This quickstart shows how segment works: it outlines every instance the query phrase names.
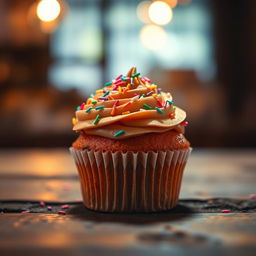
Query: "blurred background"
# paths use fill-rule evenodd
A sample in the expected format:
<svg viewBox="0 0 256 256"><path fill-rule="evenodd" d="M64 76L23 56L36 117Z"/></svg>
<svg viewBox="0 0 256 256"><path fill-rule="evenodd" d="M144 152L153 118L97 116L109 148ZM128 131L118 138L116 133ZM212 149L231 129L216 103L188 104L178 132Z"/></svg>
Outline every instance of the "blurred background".
<svg viewBox="0 0 256 256"><path fill-rule="evenodd" d="M92 92L117 75L126 73L131 66L137 66L138 71L149 77L162 88L172 93L176 104L186 110L190 124L187 128L186 135L194 147L256 147L256 29L256 0L166 0L161 1L119 0L0 0L0 147L68 147L77 136L72 130L71 119L77 106Z"/></svg>

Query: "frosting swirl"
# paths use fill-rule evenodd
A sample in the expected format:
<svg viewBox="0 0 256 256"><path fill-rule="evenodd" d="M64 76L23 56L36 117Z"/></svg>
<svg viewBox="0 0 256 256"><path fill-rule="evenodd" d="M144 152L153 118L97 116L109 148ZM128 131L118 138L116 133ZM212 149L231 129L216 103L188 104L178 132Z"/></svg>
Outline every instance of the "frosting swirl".
<svg viewBox="0 0 256 256"><path fill-rule="evenodd" d="M164 132L173 129L183 133L184 129L182 123L186 117L186 113L181 109L173 105L171 94L162 92L160 88L145 77L141 77L140 73L136 73L136 68L132 67L129 71L126 76L119 76L111 82L105 84L104 88L96 91L95 95L91 95L91 97L76 110L76 118L73 118L73 130L78 131L82 131L87 134L97 135L114 139L122 139L147 133Z"/></svg>

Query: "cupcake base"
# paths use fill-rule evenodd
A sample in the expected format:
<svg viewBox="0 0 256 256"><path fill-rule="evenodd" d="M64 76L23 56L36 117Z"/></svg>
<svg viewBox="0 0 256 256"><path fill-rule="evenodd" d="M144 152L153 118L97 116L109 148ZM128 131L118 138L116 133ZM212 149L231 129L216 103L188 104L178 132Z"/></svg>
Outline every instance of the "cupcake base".
<svg viewBox="0 0 256 256"><path fill-rule="evenodd" d="M84 150L78 150L70 147L70 152L74 158L79 174L84 205L88 208L92 210L107 212L154 212L167 210L175 207L178 201L179 194L183 173L191 148L182 150L150 152L128 152L124 153L120 152Z"/></svg>

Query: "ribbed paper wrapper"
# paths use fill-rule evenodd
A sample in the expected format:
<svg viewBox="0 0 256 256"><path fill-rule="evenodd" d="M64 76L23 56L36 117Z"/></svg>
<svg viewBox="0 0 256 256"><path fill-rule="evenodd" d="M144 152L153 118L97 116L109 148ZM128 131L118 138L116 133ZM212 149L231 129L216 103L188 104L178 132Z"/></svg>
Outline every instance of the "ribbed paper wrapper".
<svg viewBox="0 0 256 256"><path fill-rule="evenodd" d="M177 204L183 173L191 148L183 150L148 152L119 152L84 150L69 149L74 158L79 174L84 205L88 208L96 211L113 212L153 212L167 210L172 208Z"/></svg>

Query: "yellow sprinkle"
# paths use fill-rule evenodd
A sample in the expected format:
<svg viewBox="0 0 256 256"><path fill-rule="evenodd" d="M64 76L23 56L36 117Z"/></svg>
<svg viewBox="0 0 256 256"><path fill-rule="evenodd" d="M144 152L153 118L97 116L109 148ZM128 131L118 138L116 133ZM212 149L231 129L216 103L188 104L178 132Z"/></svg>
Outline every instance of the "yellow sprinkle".
<svg viewBox="0 0 256 256"><path fill-rule="evenodd" d="M153 89L157 88L157 85L151 85L150 88Z"/></svg>
<svg viewBox="0 0 256 256"><path fill-rule="evenodd" d="M102 88L101 90L97 90L96 93L102 93L103 92Z"/></svg>
<svg viewBox="0 0 256 256"><path fill-rule="evenodd" d="M125 111L127 112L122 112L122 115L129 114L131 112L129 111Z"/></svg>
<svg viewBox="0 0 256 256"><path fill-rule="evenodd" d="M118 87L118 92L121 93L122 93L122 89L119 85Z"/></svg>
<svg viewBox="0 0 256 256"><path fill-rule="evenodd" d="M131 85L129 84L125 87L129 89L130 89Z"/></svg>
<svg viewBox="0 0 256 256"><path fill-rule="evenodd" d="M75 125L76 125L77 122L76 118L72 118L72 124Z"/></svg>
<svg viewBox="0 0 256 256"><path fill-rule="evenodd" d="M88 98L86 104L91 104L92 100L94 100L92 98Z"/></svg>
<svg viewBox="0 0 256 256"><path fill-rule="evenodd" d="M156 97L158 95L155 93L151 95L154 97Z"/></svg>

